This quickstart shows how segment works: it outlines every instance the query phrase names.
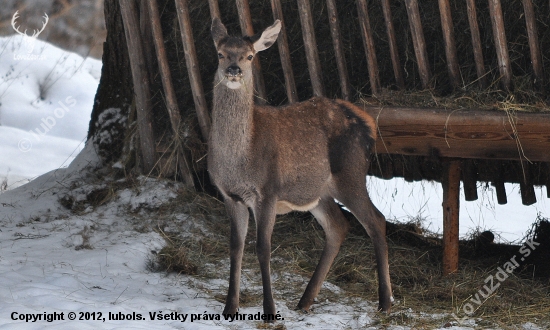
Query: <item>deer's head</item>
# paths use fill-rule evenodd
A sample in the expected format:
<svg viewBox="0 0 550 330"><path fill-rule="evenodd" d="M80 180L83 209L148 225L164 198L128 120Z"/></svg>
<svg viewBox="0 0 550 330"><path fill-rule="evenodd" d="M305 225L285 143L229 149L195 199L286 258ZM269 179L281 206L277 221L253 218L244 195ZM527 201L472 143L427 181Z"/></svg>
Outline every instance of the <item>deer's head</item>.
<svg viewBox="0 0 550 330"><path fill-rule="evenodd" d="M23 42L27 49L27 53L31 54L34 48L35 42L38 37L44 30L49 20L48 16L45 12L43 18L45 19L42 25L42 29L34 29L32 35L30 36L26 34L27 30L25 29L23 33L19 29L20 26L16 26L16 21L18 17L19 19L18 11L16 11L12 18L12 21L11 21L13 29L19 34L23 36Z"/></svg>
<svg viewBox="0 0 550 330"><path fill-rule="evenodd" d="M252 62L256 53L264 50L270 47L276 40L281 28L280 20L276 20L274 24L266 29L260 34L254 36L234 37L228 35L225 27L221 22L219 18L214 18L212 24L211 31L215 46L217 50L219 59L218 72L220 83L224 83L228 88L234 89L238 89L245 84L249 84L252 80Z"/></svg>

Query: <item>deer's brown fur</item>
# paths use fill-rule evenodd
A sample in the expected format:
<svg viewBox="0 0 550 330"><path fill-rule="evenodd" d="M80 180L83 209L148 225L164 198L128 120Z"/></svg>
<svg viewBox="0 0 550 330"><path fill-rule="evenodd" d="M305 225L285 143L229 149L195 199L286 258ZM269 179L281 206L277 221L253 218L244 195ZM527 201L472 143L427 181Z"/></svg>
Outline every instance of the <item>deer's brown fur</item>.
<svg viewBox="0 0 550 330"><path fill-rule="evenodd" d="M294 210L311 211L325 231L326 244L318 265L297 307L308 312L349 229L349 224L333 199L340 201L357 217L373 240L378 264L380 310L389 311L391 303L391 287L389 275L387 244L385 238L385 218L373 205L366 191L366 177L376 136L376 126L374 120L360 108L346 101L316 97L304 102L275 107L255 105L254 100L251 62L256 53L269 47L274 43L280 30L279 20L257 37L230 37L219 19L213 19L212 33L220 60L214 83L213 122L211 135L209 140L208 167L211 178L223 195L227 210L231 218L230 271L229 289L224 314L234 314L238 308L241 266L248 221L248 207L252 210L257 226L257 252L261 270L264 293L264 314L274 314L276 310L272 295L270 274L271 237L276 215Z"/></svg>

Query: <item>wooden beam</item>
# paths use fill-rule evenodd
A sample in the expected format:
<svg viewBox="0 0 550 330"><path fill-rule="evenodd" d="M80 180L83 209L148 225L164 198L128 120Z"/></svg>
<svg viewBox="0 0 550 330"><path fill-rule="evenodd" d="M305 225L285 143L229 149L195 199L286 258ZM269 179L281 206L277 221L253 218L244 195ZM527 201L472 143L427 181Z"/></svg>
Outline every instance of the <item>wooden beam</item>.
<svg viewBox="0 0 550 330"><path fill-rule="evenodd" d="M504 89L509 90L511 89L512 72L507 44L507 39L505 33L504 20L500 0L488 0L494 40L497 56L502 85Z"/></svg>
<svg viewBox="0 0 550 330"><path fill-rule="evenodd" d="M205 142L209 137L211 124L210 117L203 89L199 68L199 63L197 59L189 13L187 0L175 0L178 19L180 27L185 56L186 64L190 81L199 124L203 139Z"/></svg>
<svg viewBox="0 0 550 330"><path fill-rule="evenodd" d="M477 75L479 84L481 88L487 88L487 81L485 68L481 41L477 17L476 5L475 0L467 0L467 11L473 49Z"/></svg>
<svg viewBox="0 0 550 330"><path fill-rule="evenodd" d="M398 107L363 107L369 114L378 121L379 137L376 144L376 152L420 156L429 156L435 154L445 157L460 158L513 160L528 159L532 161L550 162L550 113L538 113L516 112L517 120L514 124L523 150L519 152L510 122L505 111L498 111L469 109L457 110L411 108Z"/></svg>
<svg viewBox="0 0 550 330"><path fill-rule="evenodd" d="M297 0L298 8L302 30L308 68L313 89L313 94L316 96L324 96L324 89L322 79L322 72L318 53L312 14L309 0Z"/></svg>
<svg viewBox="0 0 550 330"><path fill-rule="evenodd" d="M243 35L252 36L255 34L253 29L250 8L248 0L236 0L237 7L239 19L240 24ZM259 56L255 56L252 63L255 89L257 93L256 103L263 104L267 103L267 95L264 81L259 60Z"/></svg>
<svg viewBox="0 0 550 330"><path fill-rule="evenodd" d="M460 161L456 160L445 160L442 180L443 194L443 276L454 273L458 270L459 244L459 230L460 176L461 174Z"/></svg>
<svg viewBox="0 0 550 330"><path fill-rule="evenodd" d="M371 91L373 95L379 94L380 90L380 83L379 72L374 41L372 33L366 0L357 0L358 16L360 24L362 37L366 55L367 57L367 62L370 85L371 85Z"/></svg>
<svg viewBox="0 0 550 330"><path fill-rule="evenodd" d="M540 49L539 44L537 28L536 23L536 18L533 4L532 0L523 0L522 2L525 14L526 24L528 34L529 46L530 50L531 58L535 81L535 86L540 90L542 90L544 77L542 63L542 58Z"/></svg>
<svg viewBox="0 0 550 330"><path fill-rule="evenodd" d="M290 56L290 52L288 44L288 38L280 0L271 0L272 11L275 20L277 19L281 20L282 27L278 39L277 43L284 75L286 92L289 103L293 103L298 101L297 89L296 87L292 65Z"/></svg>
<svg viewBox="0 0 550 330"><path fill-rule="evenodd" d="M420 15L418 4L418 0L405 0L405 1L413 43L416 58L423 89L427 89L431 87L431 80L432 76L428 61L426 46Z"/></svg>
<svg viewBox="0 0 550 330"><path fill-rule="evenodd" d="M389 0L382 0L381 2L387 33L389 42L390 54L396 83L399 89L404 89L405 85L403 75L403 70L400 61L398 49L396 40L395 33Z"/></svg>
<svg viewBox="0 0 550 330"><path fill-rule="evenodd" d="M457 57L451 11L449 0L438 0L439 6L441 23L443 32L443 36L445 45L445 49L447 64L451 86L456 89L461 86L461 79L458 61Z"/></svg>
<svg viewBox="0 0 550 330"><path fill-rule="evenodd" d="M181 119L175 91L172 82L171 72L169 66L165 47L157 1L155 0L147 0L148 7L147 14L152 28L155 50L158 61L165 97L166 105L169 116L176 145L175 149L179 159L177 162L180 174L186 188L194 190L194 181L187 158L185 155L179 133Z"/></svg>
<svg viewBox="0 0 550 330"><path fill-rule="evenodd" d="M342 93L342 99L349 101L350 99L351 89L349 81L347 68L346 64L340 32L338 14L335 0L327 0L327 8L333 46L335 53L336 62L340 80L340 85Z"/></svg>
<svg viewBox="0 0 550 330"><path fill-rule="evenodd" d="M143 161L143 168L144 173L149 174L154 167L156 160L151 115L150 84L146 68L140 31L137 8L135 0L122 0L119 2L121 10L126 38L134 87L136 109L141 153Z"/></svg>
<svg viewBox="0 0 550 330"><path fill-rule="evenodd" d="M216 18L216 17L221 19L221 16L218 3L218 0L208 0L210 13L212 19Z"/></svg>

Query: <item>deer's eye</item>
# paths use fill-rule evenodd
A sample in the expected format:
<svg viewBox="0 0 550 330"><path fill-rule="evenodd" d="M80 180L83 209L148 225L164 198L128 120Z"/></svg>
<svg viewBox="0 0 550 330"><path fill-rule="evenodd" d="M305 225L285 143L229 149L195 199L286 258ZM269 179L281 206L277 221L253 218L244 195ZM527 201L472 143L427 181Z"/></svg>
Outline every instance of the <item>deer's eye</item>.
<svg viewBox="0 0 550 330"><path fill-rule="evenodd" d="M250 55L246 58L250 61L253 59L253 55Z"/></svg>
<svg viewBox="0 0 550 330"><path fill-rule="evenodd" d="M219 59L223 59L224 58L223 54L219 53L218 52L218 57Z"/></svg>

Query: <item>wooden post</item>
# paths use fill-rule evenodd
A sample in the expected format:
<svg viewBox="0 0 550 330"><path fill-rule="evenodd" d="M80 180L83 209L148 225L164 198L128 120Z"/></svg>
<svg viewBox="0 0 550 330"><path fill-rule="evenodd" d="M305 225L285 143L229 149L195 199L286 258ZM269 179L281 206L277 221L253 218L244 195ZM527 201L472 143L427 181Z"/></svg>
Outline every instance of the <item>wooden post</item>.
<svg viewBox="0 0 550 330"><path fill-rule="evenodd" d="M243 35L254 36L254 30L252 24L250 9L248 0L236 0L240 25ZM267 103L267 95L264 81L259 60L259 56L255 56L252 63L255 89L258 94L258 98L256 99L256 103L263 104Z"/></svg>
<svg viewBox="0 0 550 330"><path fill-rule="evenodd" d="M340 85L342 93L342 98L349 101L350 99L351 88L350 87L347 68L341 39L337 9L335 0L327 0L327 8L331 33L335 55L340 81Z"/></svg>
<svg viewBox="0 0 550 330"><path fill-rule="evenodd" d="M153 136L151 116L150 83L147 75L144 57L137 10L135 0L121 0L119 3L123 20L132 74L134 89L141 152L143 160L143 170L146 174L150 173L154 166L156 161L154 140Z"/></svg>
<svg viewBox="0 0 550 330"><path fill-rule="evenodd" d="M376 56L376 52L373 38L372 33L366 0L357 0L358 16L360 24L362 37L366 55L367 57L367 62L370 85L371 85L371 91L373 95L379 94L380 90L380 82L378 65Z"/></svg>
<svg viewBox="0 0 550 330"><path fill-rule="evenodd" d="M396 81L397 86L401 89L405 89L405 85L403 75L403 70L401 66L400 61L398 49L396 40L395 33L389 0L382 0L381 3L388 37L389 43L390 52L394 74Z"/></svg>
<svg viewBox="0 0 550 330"><path fill-rule="evenodd" d="M539 90L542 90L544 77L543 72L541 51L540 51L537 28L536 23L536 19L532 0L524 0L522 1L525 14L526 23L532 64L534 73L535 80L535 84Z"/></svg>
<svg viewBox="0 0 550 330"><path fill-rule="evenodd" d="M460 178L461 172L460 165L460 161L456 160L445 160L442 180L443 194L443 275L448 275L454 273L458 270L459 252L459 207L460 185Z"/></svg>
<svg viewBox="0 0 550 330"><path fill-rule="evenodd" d="M280 0L271 0L272 11L275 20L277 19L281 20L282 27L278 39L277 43L284 75L286 92L289 103L293 103L298 101L298 97L290 56L290 52L288 44L288 39L281 5Z"/></svg>
<svg viewBox="0 0 550 330"><path fill-rule="evenodd" d="M474 201L478 199L477 188L477 178L476 167L473 160L462 160L462 178L465 197L465 201Z"/></svg>
<svg viewBox="0 0 550 330"><path fill-rule="evenodd" d="M467 9L469 25L471 33L472 43L477 74L478 78L478 82L481 88L486 88L487 84L486 73L484 63L480 34L477 20L477 16L475 0L467 0Z"/></svg>
<svg viewBox="0 0 550 330"><path fill-rule="evenodd" d="M298 8L302 30L307 62L313 90L313 94L316 96L324 96L324 90L321 73L321 67L317 49L317 45L313 23L313 21L310 4L309 0L297 0Z"/></svg>
<svg viewBox="0 0 550 330"><path fill-rule="evenodd" d="M192 92L197 113L198 120L202 135L204 141L208 140L210 131L211 123L206 101L204 94L194 42L190 20L187 0L176 0L176 9L181 32L182 42L183 42L186 64L191 85Z"/></svg>
<svg viewBox="0 0 550 330"><path fill-rule="evenodd" d="M218 17L216 18L221 18L218 2L217 0L208 0L211 17L212 19Z"/></svg>
<svg viewBox="0 0 550 330"><path fill-rule="evenodd" d="M502 9L500 0L488 0L489 4L489 9L491 18L493 34L499 67L499 72L500 72L503 89L510 90L512 76L511 67L504 24Z"/></svg>
<svg viewBox="0 0 550 330"><path fill-rule="evenodd" d="M194 183L190 168L184 152L179 133L179 128L181 121L176 95L173 87L170 69L168 63L164 41L158 9L158 5L156 0L148 0L148 15L151 23L153 34L153 39L164 91L165 95L166 104L176 144L176 151L178 155L178 167L185 186L190 189L194 189Z"/></svg>
<svg viewBox="0 0 550 330"><path fill-rule="evenodd" d="M457 58L456 48L454 35L454 31L452 21L451 11L450 7L449 0L438 0L439 4L440 16L442 26L443 34L445 45L445 49L447 64L448 71L451 84L454 89L458 88L461 84L461 80L459 66Z"/></svg>
<svg viewBox="0 0 550 330"><path fill-rule="evenodd" d="M415 54L423 88L427 89L431 87L430 85L432 76L428 61L425 38L424 37L417 0L405 0L406 7L409 21Z"/></svg>

